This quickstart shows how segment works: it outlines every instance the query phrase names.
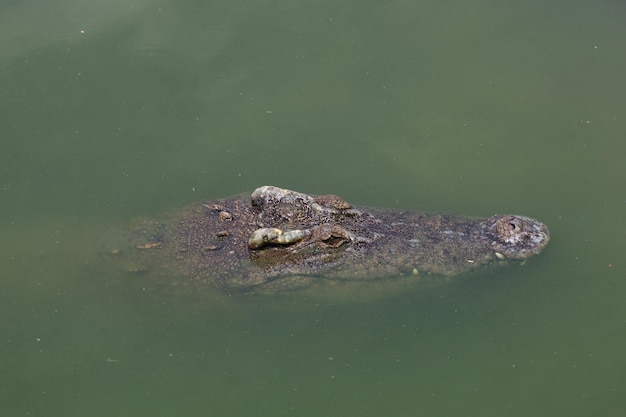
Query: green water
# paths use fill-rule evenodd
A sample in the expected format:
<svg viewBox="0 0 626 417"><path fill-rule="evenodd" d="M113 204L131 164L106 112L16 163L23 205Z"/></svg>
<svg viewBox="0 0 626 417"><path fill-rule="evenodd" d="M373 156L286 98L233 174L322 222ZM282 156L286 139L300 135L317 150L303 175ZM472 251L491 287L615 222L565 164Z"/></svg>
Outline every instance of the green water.
<svg viewBox="0 0 626 417"><path fill-rule="evenodd" d="M626 241L626 137L626 9L620 1L385 1L100 1L52 0L44 3L8 1L0 7L0 416L416 416L621 416L626 406ZM343 296L306 291L277 296L228 296L209 289L193 292L151 287L151 274L131 275L104 262L98 254L99 238L112 226L121 227L139 216L153 216L198 200L247 192L268 183L309 193L337 193L353 204L484 216L508 212L537 217L550 226L553 241L544 253L523 267L486 271L448 284L393 293L374 288Z"/></svg>

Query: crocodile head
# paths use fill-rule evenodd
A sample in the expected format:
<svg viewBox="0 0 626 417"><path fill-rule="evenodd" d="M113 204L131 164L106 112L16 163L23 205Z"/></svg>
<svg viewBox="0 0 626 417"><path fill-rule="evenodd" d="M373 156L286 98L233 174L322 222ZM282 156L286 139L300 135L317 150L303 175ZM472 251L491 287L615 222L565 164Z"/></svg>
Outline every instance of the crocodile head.
<svg viewBox="0 0 626 417"><path fill-rule="evenodd" d="M550 239L549 231L546 225L534 219L528 217L517 215L496 215L485 220L484 224L486 228L486 236L490 240L489 244L499 258L517 259L520 260L528 258L541 252L546 246Z"/></svg>

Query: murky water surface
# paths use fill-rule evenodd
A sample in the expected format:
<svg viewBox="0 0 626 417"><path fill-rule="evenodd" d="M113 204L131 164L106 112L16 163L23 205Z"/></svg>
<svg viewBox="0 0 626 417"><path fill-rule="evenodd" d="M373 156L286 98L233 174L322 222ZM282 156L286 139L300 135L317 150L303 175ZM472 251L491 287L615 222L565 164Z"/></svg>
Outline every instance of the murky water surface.
<svg viewBox="0 0 626 417"><path fill-rule="evenodd" d="M559 416L620 415L626 407L626 314L625 221L626 9L622 2L406 1L137 1L55 0L46 2L4 2L0 10L0 415L15 416L284 416ZM348 292L310 290L274 296L230 296L213 290L154 287L151 273L130 273L102 260L101 239L111 227L122 227L140 216L154 216L198 200L248 192L267 183L315 194L334 193L357 205L449 212L479 216L511 212L539 218L550 226L553 240L545 252L522 267L486 271L445 284L390 291L377 285Z"/></svg>

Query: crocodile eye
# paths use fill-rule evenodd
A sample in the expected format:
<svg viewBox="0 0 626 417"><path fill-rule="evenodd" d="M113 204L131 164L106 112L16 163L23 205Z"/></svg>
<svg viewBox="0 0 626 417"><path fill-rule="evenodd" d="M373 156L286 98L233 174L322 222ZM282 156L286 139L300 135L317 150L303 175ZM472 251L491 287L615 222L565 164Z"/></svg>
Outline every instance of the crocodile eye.
<svg viewBox="0 0 626 417"><path fill-rule="evenodd" d="M331 235L331 236L327 238L322 240L325 244L331 247L339 247L348 241L348 239L344 238L344 237Z"/></svg>

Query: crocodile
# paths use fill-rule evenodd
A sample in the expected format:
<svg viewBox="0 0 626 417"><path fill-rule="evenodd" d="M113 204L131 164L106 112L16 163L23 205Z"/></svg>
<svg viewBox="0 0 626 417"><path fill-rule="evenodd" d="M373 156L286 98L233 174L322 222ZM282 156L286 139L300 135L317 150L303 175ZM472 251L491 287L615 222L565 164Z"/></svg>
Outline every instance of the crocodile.
<svg viewBox="0 0 626 417"><path fill-rule="evenodd" d="M126 249L117 248L110 252L118 255L126 253L139 264L153 268L166 275L181 277L188 281L209 284L228 291L268 290L302 288L316 281L375 280L388 277L431 276L451 277L492 264L525 260L543 251L550 239L548 228L538 220L518 215L496 215L486 218L474 218L442 213L417 212L356 207L335 195L310 195L273 186L261 186L248 197L240 196L196 203L175 212L165 221L143 220L132 229Z"/></svg>

